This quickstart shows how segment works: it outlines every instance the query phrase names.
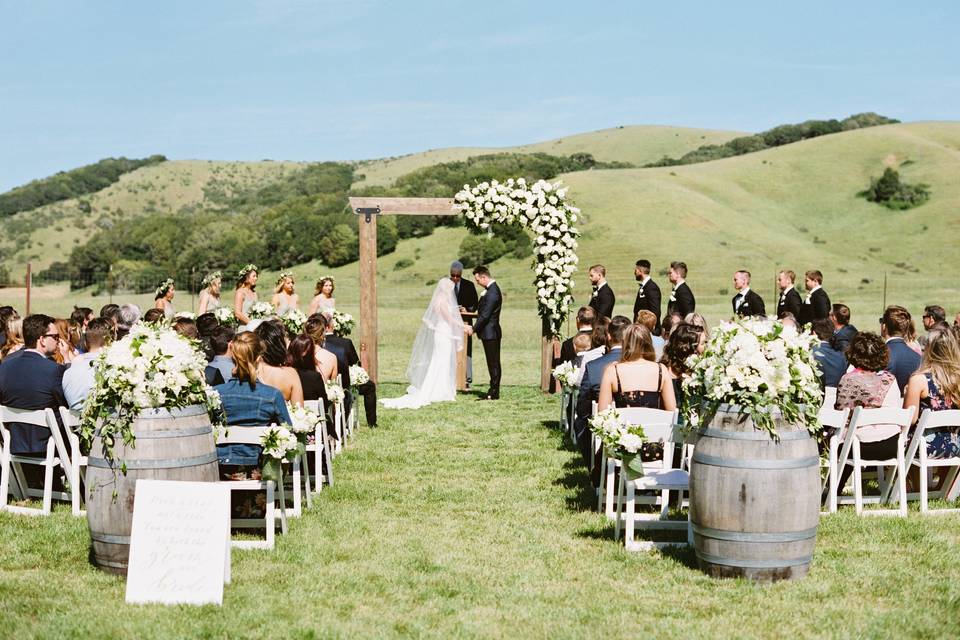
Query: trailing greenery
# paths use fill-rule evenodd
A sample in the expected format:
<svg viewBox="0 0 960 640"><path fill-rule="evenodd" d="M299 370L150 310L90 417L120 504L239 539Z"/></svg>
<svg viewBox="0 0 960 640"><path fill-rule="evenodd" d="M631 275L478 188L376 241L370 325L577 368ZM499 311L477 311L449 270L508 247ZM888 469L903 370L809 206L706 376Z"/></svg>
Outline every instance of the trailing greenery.
<svg viewBox="0 0 960 640"><path fill-rule="evenodd" d="M4 193L0 194L0 216L9 216L22 211L28 211L44 205L94 193L118 181L122 175L143 167L157 164L167 161L164 155L154 155L144 159L106 158L95 163L67 171L61 172L49 177L33 181Z"/></svg>
<svg viewBox="0 0 960 640"><path fill-rule="evenodd" d="M754 135L739 137L719 145L704 145L678 158L666 157L645 166L652 167L673 166L699 163L746 154L825 135L867 127L896 123L900 121L870 112L852 115L842 120L810 120L797 124L784 124Z"/></svg>
<svg viewBox="0 0 960 640"><path fill-rule="evenodd" d="M880 178L872 178L870 187L857 195L865 198L869 201L878 203L894 210L905 210L924 204L930 197L931 193L927 184L921 183L911 185L901 181L898 171L888 167Z"/></svg>

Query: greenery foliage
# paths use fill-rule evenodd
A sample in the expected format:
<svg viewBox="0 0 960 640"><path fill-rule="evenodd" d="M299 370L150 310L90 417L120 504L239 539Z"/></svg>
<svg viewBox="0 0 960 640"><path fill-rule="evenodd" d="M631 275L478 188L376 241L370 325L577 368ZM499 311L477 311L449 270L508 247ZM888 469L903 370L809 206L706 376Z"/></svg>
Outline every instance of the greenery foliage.
<svg viewBox="0 0 960 640"><path fill-rule="evenodd" d="M0 194L0 216L9 216L21 211L27 211L51 203L94 193L118 181L122 175L142 167L158 164L167 160L163 155L154 155L144 159L110 158L101 160L93 164L58 173L52 176L34 181ZM81 209L85 206L89 209L89 203L81 203Z"/></svg>
<svg viewBox="0 0 960 640"><path fill-rule="evenodd" d="M872 178L870 188L858 194L869 201L878 203L895 210L905 210L921 205L929 199L931 194L928 185L922 183L911 185L900 180L899 172L887 166L881 178Z"/></svg>
<svg viewBox="0 0 960 640"><path fill-rule="evenodd" d="M874 113L869 112L852 115L842 120L810 120L797 124L787 124L778 126L758 134L740 137L718 145L704 145L678 158L665 157L656 162L645 165L649 167L684 165L705 162L741 155L821 136L844 131L887 124L894 124L900 121Z"/></svg>

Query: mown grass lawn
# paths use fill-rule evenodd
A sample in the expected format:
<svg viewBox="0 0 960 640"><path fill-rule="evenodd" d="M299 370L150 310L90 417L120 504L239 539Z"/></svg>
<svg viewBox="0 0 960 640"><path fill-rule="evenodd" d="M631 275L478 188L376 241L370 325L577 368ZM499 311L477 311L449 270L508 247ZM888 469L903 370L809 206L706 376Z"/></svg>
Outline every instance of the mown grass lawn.
<svg viewBox="0 0 960 640"><path fill-rule="evenodd" d="M363 429L336 463L336 485L322 493L273 551L234 551L232 584L226 588L223 607L125 606L123 580L96 571L87 561L88 536L85 520L72 518L64 507L47 519L0 514L0 635L7 637L442 637L956 637L960 612L960 516L920 517L914 510L907 519L858 518L849 511L822 519L813 569L806 580L765 586L710 579L696 569L692 551L628 554L612 538L612 525L590 509L584 470L555 425L557 397L544 397L532 387L507 387L500 403L479 402L463 394L457 402L412 412L382 411L379 430ZM381 396L400 395L400 385L383 385Z"/></svg>

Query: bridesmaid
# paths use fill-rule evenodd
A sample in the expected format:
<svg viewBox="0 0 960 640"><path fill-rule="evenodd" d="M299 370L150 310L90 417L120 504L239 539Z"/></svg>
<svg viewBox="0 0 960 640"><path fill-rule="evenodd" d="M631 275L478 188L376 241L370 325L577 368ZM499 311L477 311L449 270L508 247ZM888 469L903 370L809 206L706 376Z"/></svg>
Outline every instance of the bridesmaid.
<svg viewBox="0 0 960 640"><path fill-rule="evenodd" d="M202 289L199 296L198 316L208 312L212 312L221 307L221 296L222 274L219 270L205 276L202 282Z"/></svg>
<svg viewBox="0 0 960 640"><path fill-rule="evenodd" d="M166 278L157 288L155 294L155 308L162 310L167 321L171 322L175 315L174 309L172 303L175 293L175 286L173 278Z"/></svg>
<svg viewBox="0 0 960 640"><path fill-rule="evenodd" d="M248 264L238 271L238 280L236 286L234 305L234 313L237 321L241 326L240 330L243 331L243 326L249 323L250 319L248 315L249 310L253 303L257 301L256 287L258 276L258 269L256 265L252 264Z"/></svg>
<svg viewBox="0 0 960 640"><path fill-rule="evenodd" d="M274 294L271 301L277 316L282 318L291 310L298 309L299 303L299 296L294 292L295 284L294 275L290 272L282 272L278 279Z"/></svg>
<svg viewBox="0 0 960 640"><path fill-rule="evenodd" d="M324 276L316 282L315 296L312 300L309 309L308 316L318 312L322 312L330 316L335 308L335 301L333 294L335 287L334 279L328 276Z"/></svg>

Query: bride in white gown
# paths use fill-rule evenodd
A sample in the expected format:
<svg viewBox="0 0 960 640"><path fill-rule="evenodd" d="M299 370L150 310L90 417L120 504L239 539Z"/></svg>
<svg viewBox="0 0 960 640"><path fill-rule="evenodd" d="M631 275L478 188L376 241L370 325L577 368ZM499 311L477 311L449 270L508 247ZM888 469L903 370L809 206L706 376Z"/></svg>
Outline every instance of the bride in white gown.
<svg viewBox="0 0 960 640"><path fill-rule="evenodd" d="M464 348L464 327L455 295L453 282L445 277L438 282L430 303L422 319L422 323L415 340L406 374L410 383L406 395L396 398L380 400L385 407L392 408L417 408L436 402L456 400L456 372L457 352Z"/></svg>

